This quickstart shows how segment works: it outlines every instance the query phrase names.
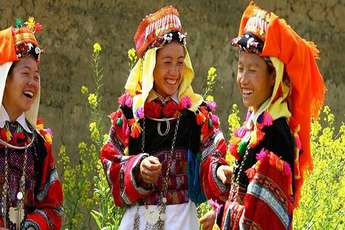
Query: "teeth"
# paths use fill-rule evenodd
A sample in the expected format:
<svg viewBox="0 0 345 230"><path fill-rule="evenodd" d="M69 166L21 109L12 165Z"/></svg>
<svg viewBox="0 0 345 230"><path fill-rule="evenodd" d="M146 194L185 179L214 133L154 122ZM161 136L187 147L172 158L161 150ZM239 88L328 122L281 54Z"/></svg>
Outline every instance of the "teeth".
<svg viewBox="0 0 345 230"><path fill-rule="evenodd" d="M242 93L245 95L249 95L253 93L253 91L252 90L244 89L243 88Z"/></svg>
<svg viewBox="0 0 345 230"><path fill-rule="evenodd" d="M33 93L33 92L28 91L24 91L24 95L28 96L28 97L32 98L34 94Z"/></svg>
<svg viewBox="0 0 345 230"><path fill-rule="evenodd" d="M177 83L177 80L167 79L166 78L166 82L169 84L174 85Z"/></svg>

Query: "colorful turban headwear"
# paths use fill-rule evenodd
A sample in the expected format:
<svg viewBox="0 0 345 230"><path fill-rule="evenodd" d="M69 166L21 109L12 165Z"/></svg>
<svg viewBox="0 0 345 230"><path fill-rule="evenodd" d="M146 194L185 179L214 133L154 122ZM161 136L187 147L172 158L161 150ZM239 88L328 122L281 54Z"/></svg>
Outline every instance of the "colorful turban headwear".
<svg viewBox="0 0 345 230"><path fill-rule="evenodd" d="M173 6L167 6L150 15L146 16L140 23L134 37L134 41L136 49L136 53L139 58L137 62L131 71L126 83L125 89L133 99L133 113L135 118L137 119L141 118L144 113L144 102L153 94L150 94L154 83L153 73L156 62L156 53L159 48L172 41L176 41L183 45L185 49L185 53L183 78L178 90L178 98L180 99L185 96L187 96L191 99L192 105L189 109L195 112L203 100L202 96L194 93L191 84L194 77L194 72L188 52L185 46L186 35L183 31L178 12Z"/></svg>
<svg viewBox="0 0 345 230"><path fill-rule="evenodd" d="M255 53L261 56L265 59L269 58L275 69L276 73L275 83L271 98L258 110L257 115L264 111L268 111L274 120L280 117L285 117L289 119L289 125L291 130L294 135L298 135L301 141L302 152L295 156L294 167L295 191L295 201L294 206L297 207L299 201L302 185L307 172L311 172L313 168L310 146L310 128L312 119L316 119L323 104L325 91L325 87L323 79L316 62L319 52L314 43L307 41L302 38L282 19L273 13L261 9L251 2L243 14L240 25L239 36L232 40L232 45L238 47L243 51Z"/></svg>
<svg viewBox="0 0 345 230"><path fill-rule="evenodd" d="M30 55L38 62L40 61L40 56L42 51L39 47L38 42L35 37L35 33L40 31L42 27L41 24L35 22L34 18L30 17L27 22L23 23L21 19L16 19L16 26L8 28L4 30L0 31L0 101L2 104L4 91L8 74L11 67L13 63L19 61L23 57ZM40 89L38 94L30 110L25 113L27 119L33 127L36 127L36 122L38 114L39 105L40 97Z"/></svg>

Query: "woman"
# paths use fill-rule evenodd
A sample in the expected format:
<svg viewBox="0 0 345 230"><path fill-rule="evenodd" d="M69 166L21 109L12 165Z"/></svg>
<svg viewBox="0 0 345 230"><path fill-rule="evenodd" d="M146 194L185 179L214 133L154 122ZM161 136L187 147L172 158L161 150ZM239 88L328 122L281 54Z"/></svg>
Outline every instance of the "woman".
<svg viewBox="0 0 345 230"><path fill-rule="evenodd" d="M11 27L0 32L0 96L1 100L0 115L0 188L1 195L0 212L0 229L28 229L32 230L55 229L60 229L61 225L62 205L63 199L62 188L57 176L52 153L52 138L48 130L43 129L43 124L40 122L36 124L40 97L40 77L38 67L41 51L34 34L41 29L41 25L35 22L33 18L29 19L24 25L19 19L15 28Z"/></svg>
<svg viewBox="0 0 345 230"><path fill-rule="evenodd" d="M194 93L191 84L194 73L185 44L185 38L177 10L170 5L144 18L140 24L134 38L138 60L131 72L125 87L126 91L119 99L120 108L111 115L112 126L110 130L110 138L101 151L101 158L111 189L116 206L127 207L119 229L198 229L196 206L207 198L219 197L227 193L227 188L220 181L225 180L227 171L223 170L225 163L222 157L226 150L222 133L218 130L219 120L214 114L215 106L213 102L205 103L200 95Z"/></svg>
<svg viewBox="0 0 345 230"><path fill-rule="evenodd" d="M248 109L247 117L242 127L235 131L230 141L229 150L236 159L231 180L231 187L228 199L224 206L218 210L215 228L228 229L292 229L293 210L298 206L302 184L306 173L312 169L312 162L310 150L310 123L312 118L316 118L323 102L325 89L322 77L315 61L318 51L313 43L306 41L299 36L281 19L272 13L267 12L250 3L243 15L241 22L239 36L232 40L232 45L239 48L239 56L237 82L242 98L243 103ZM212 215L208 215L202 221L208 226Z"/></svg>

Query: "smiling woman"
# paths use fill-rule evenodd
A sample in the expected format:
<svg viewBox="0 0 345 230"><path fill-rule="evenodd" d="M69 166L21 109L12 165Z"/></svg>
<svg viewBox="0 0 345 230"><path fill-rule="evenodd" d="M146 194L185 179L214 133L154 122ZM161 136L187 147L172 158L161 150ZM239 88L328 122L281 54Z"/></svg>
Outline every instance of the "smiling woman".
<svg viewBox="0 0 345 230"><path fill-rule="evenodd" d="M17 117L23 113L29 110L33 104L38 94L40 86L40 80L38 70L38 65L35 59L31 56L27 56L22 58L17 62L13 64L9 72L5 88L4 94L3 105L8 113L11 120L16 120Z"/></svg>
<svg viewBox="0 0 345 230"><path fill-rule="evenodd" d="M194 77L194 73L185 43L185 35L183 31L177 10L173 6L168 6L144 18L141 22L134 37L138 59L128 78L125 88L127 92L118 99L120 105L119 109L110 115L112 124L108 142L103 146L100 157L110 185L115 205L127 208L121 222L120 229L175 229L188 230L199 229L196 206L207 199L224 195L227 191L227 187L222 184L217 172L222 172L222 165L227 164L223 158L226 149L222 132L218 129L219 123L218 117L214 114L215 108L214 104L204 102L201 95L194 93L191 84Z"/></svg>
<svg viewBox="0 0 345 230"><path fill-rule="evenodd" d="M180 44L176 42L171 42L163 47L157 51L156 63L153 74L154 80L154 88L160 95L164 97L171 96L176 93L180 84L182 80L182 76L184 67L184 57L185 59L184 51L184 47Z"/></svg>
<svg viewBox="0 0 345 230"><path fill-rule="evenodd" d="M234 131L230 140L229 151L236 159L231 180L231 188L228 196L228 200L217 209L217 219L211 212L203 219L208 223L216 221L214 228L223 230L246 229L292 229L293 213L299 202L302 184L306 173L312 170L312 162L310 148L310 130L311 120L317 117L324 98L325 87L322 76L319 71L315 60L318 52L314 44L303 39L283 20L271 12L265 11L251 2L243 14L240 26L240 32L238 37L232 39L232 45L240 49L237 81L242 97L243 103L248 109L246 119L242 127Z"/></svg>
<svg viewBox="0 0 345 230"><path fill-rule="evenodd" d="M37 121L38 110L40 97L40 76L38 70L41 50L34 34L41 29L41 25L35 22L33 18L24 23L17 18L16 26L0 31L0 148L0 190L1 194L0 213L0 229L7 229L44 230L61 228L61 221L63 196L61 187L54 164L50 131L43 128L43 124Z"/></svg>
<svg viewBox="0 0 345 230"><path fill-rule="evenodd" d="M239 57L237 79L237 83L239 87L242 97L243 103L247 108L252 107L254 111L257 111L261 104L271 96L273 91L275 72L269 66L264 59L259 56L255 54L242 51L240 51Z"/></svg>

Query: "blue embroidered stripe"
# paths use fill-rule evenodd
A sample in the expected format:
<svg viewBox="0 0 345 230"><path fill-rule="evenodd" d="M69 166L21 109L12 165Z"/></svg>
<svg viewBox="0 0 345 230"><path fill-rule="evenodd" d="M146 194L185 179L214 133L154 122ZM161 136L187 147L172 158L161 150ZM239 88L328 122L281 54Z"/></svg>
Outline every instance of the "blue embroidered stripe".
<svg viewBox="0 0 345 230"><path fill-rule="evenodd" d="M291 219L284 207L281 204L270 191L263 187L257 183L253 182L251 182L248 186L247 193L251 194L255 196L265 202L276 214L279 217L286 229L289 227Z"/></svg>

